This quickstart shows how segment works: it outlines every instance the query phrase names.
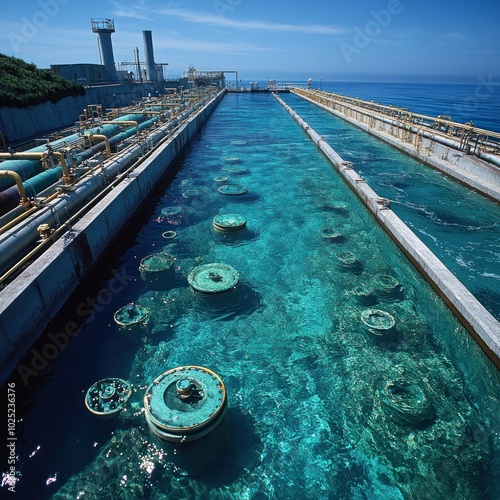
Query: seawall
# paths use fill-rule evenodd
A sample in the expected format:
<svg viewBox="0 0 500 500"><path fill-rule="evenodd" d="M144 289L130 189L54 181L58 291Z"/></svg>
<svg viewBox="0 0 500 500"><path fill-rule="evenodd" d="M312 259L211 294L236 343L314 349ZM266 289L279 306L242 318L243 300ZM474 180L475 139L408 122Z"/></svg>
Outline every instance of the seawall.
<svg viewBox="0 0 500 500"><path fill-rule="evenodd" d="M380 198L377 194L353 168L351 163L343 160L294 110L275 95L277 99L314 142L342 177L379 222L385 230L441 297L462 323L473 336L493 362L500 368L500 324L452 273L388 206L388 200Z"/></svg>
<svg viewBox="0 0 500 500"><path fill-rule="evenodd" d="M141 100L149 94L154 96L158 86L154 83L124 83L90 87L86 88L85 95L76 97L67 97L55 103L48 102L35 106L24 108L12 108L0 107L0 129L7 145L14 144L36 138L42 138L47 134L74 125L88 104L100 104L105 108L124 107Z"/></svg>
<svg viewBox="0 0 500 500"><path fill-rule="evenodd" d="M125 177L114 189L79 220L38 259L0 292L0 363L3 379L14 369L20 358L44 330L79 284L88 274L107 248L115 241L160 179L168 172L174 161L197 133L225 95L225 91L221 91L216 96L190 116L183 124L143 158L138 166ZM58 354L59 346L48 343L39 354L44 360L50 360ZM65 334L67 339L76 334L77 322L69 322Z"/></svg>

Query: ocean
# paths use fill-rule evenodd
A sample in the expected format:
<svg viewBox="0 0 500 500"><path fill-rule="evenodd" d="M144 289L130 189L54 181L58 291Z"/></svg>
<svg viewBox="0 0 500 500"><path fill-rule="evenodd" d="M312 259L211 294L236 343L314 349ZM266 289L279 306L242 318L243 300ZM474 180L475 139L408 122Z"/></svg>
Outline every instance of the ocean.
<svg viewBox="0 0 500 500"><path fill-rule="evenodd" d="M309 139L270 94L228 94L165 180L97 269L78 290L20 363L41 368L28 377L15 369L3 389L6 401L8 384L16 385L16 464L18 471L16 499L106 498L113 499L299 499L418 498L478 500L500 498L500 374L481 348L375 221ZM176 457L152 440L141 409L146 386L162 372L181 365L206 366L220 375L227 388L229 407L229 440L221 457L203 475L191 477L175 466ZM395 183L389 172L384 175L385 185L397 193L412 187L412 177L423 167L344 123L332 125L332 118L292 95L283 98L340 141L341 147L365 164L363 175L377 177L368 168L376 158L407 169L406 187ZM104 377L120 377L132 383L133 393L128 410L113 420L101 420L87 410L83 401L88 387ZM239 284L228 294L208 299L189 288L186 276L199 265L216 262L227 264L239 273ZM152 283L144 280L138 268L143 257L160 251L175 258L176 282ZM417 111L428 113L447 104L430 98L443 86L392 84L392 94L420 103ZM149 308L152 320L137 331L122 330L113 319L116 312L131 302ZM388 84L330 84L336 92L377 101L390 97ZM458 233L469 224L464 213L449 222L441 206L439 212L415 211L428 217L461 248ZM468 191L431 171L424 183L458 203ZM77 322L81 332L41 367L40 357L69 323ZM213 217L221 213L239 214L248 221L242 232L222 233L213 229ZM219 191L221 181L245 187L241 195L226 196ZM5 443L2 449L3 489L9 455ZM387 326L366 322L375 308ZM493 229L480 219L469 232ZM400 209L411 209L413 204L400 194ZM116 275L126 277L126 283L116 288ZM484 203L474 194L466 203Z"/></svg>
<svg viewBox="0 0 500 500"><path fill-rule="evenodd" d="M337 82L313 80L312 88L379 103L385 105L391 105L408 109L415 113L436 117L440 115L451 116L452 120L461 123L473 122L477 127L496 132L500 132L500 84L494 81L491 75L479 75L475 84L425 83L356 82ZM276 80L278 85L288 85L307 86L307 81L298 81ZM259 85L262 89L267 86L267 81L259 81ZM249 86L249 82L244 81L243 86Z"/></svg>

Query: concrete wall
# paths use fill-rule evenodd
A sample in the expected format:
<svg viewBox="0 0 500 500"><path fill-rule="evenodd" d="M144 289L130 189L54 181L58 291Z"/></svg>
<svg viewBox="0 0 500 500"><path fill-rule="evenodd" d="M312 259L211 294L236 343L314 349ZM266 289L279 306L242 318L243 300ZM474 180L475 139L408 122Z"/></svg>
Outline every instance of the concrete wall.
<svg viewBox="0 0 500 500"><path fill-rule="evenodd" d="M19 359L38 337L62 307L69 296L127 224L159 180L169 169L173 161L188 144L222 99L224 91L197 112L163 143L151 152L147 158L100 202L54 244L22 274L0 292L0 361L2 380L15 367ZM41 368L40 364L50 359L53 352L57 355L58 346L55 341L44 346L39 354L41 358L33 359L34 366L26 367L27 372ZM66 340L75 334L76 323L67 325Z"/></svg>
<svg viewBox="0 0 500 500"><path fill-rule="evenodd" d="M67 97L54 104L50 102L26 108L0 108L0 129L7 144L13 144L36 138L44 138L46 134L66 127L73 126L88 104L100 104L107 108L123 107L131 104L135 101L139 101L149 93L154 96L158 85L153 83L133 84L120 84L106 85L87 88L85 96L73 97Z"/></svg>
<svg viewBox="0 0 500 500"><path fill-rule="evenodd" d="M500 324L467 289L388 206L385 200L379 197L376 193L352 167L351 163L345 161L296 113L280 99L276 97L325 155L346 182L374 215L383 227L427 280L439 294L473 336L496 365L500 368Z"/></svg>

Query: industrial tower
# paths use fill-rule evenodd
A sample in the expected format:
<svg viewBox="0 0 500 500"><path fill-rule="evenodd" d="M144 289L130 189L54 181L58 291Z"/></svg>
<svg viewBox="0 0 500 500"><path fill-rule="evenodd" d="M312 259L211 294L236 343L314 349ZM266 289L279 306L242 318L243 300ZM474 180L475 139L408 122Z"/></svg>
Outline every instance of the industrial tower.
<svg viewBox="0 0 500 500"><path fill-rule="evenodd" d="M111 34L115 32L114 21L113 19L91 19L92 32L98 33L99 47L102 60L101 63L104 64L106 70L111 81L116 81L116 71L111 38Z"/></svg>

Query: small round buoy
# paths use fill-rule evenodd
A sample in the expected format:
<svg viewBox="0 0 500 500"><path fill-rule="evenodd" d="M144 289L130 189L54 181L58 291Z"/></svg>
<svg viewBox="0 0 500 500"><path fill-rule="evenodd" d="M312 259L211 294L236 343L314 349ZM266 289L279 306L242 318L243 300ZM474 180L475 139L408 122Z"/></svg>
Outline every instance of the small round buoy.
<svg viewBox="0 0 500 500"><path fill-rule="evenodd" d="M166 216L176 215L181 213L182 211L181 207L177 206L170 206L166 207L163 207L161 210L161 215Z"/></svg>
<svg viewBox="0 0 500 500"><path fill-rule="evenodd" d="M216 215L213 220L213 225L215 229L224 232L231 232L237 231L244 228L247 222L246 218L238 214L230 213L225 213Z"/></svg>
<svg viewBox="0 0 500 500"><path fill-rule="evenodd" d="M239 273L232 267L228 265L217 263L211 263L209 264L203 264L190 271L187 279L192 288L199 292L206 293L220 293L231 289L235 287L239 280Z"/></svg>
<svg viewBox="0 0 500 500"><path fill-rule="evenodd" d="M324 228L320 231L321 237L321 238L327 241L331 242L340 243L345 241L345 236L340 232L330 228Z"/></svg>
<svg viewBox="0 0 500 500"><path fill-rule="evenodd" d="M349 207L347 203L345 202L340 201L336 201L331 204L329 208L333 212L344 217L350 216L349 215Z"/></svg>
<svg viewBox="0 0 500 500"><path fill-rule="evenodd" d="M225 157L227 158L223 158L223 160L225 163L232 164L238 164L242 162L241 158L237 157Z"/></svg>
<svg viewBox="0 0 500 500"><path fill-rule="evenodd" d="M349 252L344 252L337 254L337 258L340 266L347 269L355 270L361 267L361 263L353 253L348 251Z"/></svg>
<svg viewBox="0 0 500 500"><path fill-rule="evenodd" d="M85 400L85 404L88 410L94 414L101 417L107 417L114 416L122 410L131 395L131 387L128 382L119 378L106 378L98 381L91 386L86 393Z"/></svg>
<svg viewBox="0 0 500 500"><path fill-rule="evenodd" d="M379 396L384 410L387 415L399 425L415 427L425 426L431 424L435 418L435 412L434 408L419 385L415 382L409 381L403 378L386 381L379 390Z"/></svg>
<svg viewBox="0 0 500 500"><path fill-rule="evenodd" d="M114 317L115 322L120 326L128 328L146 325L149 319L150 311L147 307L138 304L130 303L115 312Z"/></svg>
<svg viewBox="0 0 500 500"><path fill-rule="evenodd" d="M151 431L163 441L184 443L200 439L215 430L224 420L226 416L227 404L226 390L222 379L214 372L206 368L197 366L185 366L172 369L163 373L154 379L147 389L144 398L144 404L146 420Z"/></svg>
<svg viewBox="0 0 500 500"><path fill-rule="evenodd" d="M227 172L230 174L244 174L248 172L248 168L242 165L227 165L222 167L223 172Z"/></svg>
<svg viewBox="0 0 500 500"><path fill-rule="evenodd" d="M139 270L142 274L151 274L159 273L167 271L174 271L175 267L175 259L168 255L161 252L148 255L142 259L139 266Z"/></svg>
<svg viewBox="0 0 500 500"><path fill-rule="evenodd" d="M222 194L227 195L239 195L243 194L247 192L247 188L244 186L237 184L229 184L218 187L218 191Z"/></svg>
<svg viewBox="0 0 500 500"><path fill-rule="evenodd" d="M397 279L392 276L387 274L375 276L374 283L374 289L380 296L388 298L396 298L401 296L403 292L403 288Z"/></svg>
<svg viewBox="0 0 500 500"><path fill-rule="evenodd" d="M353 295L357 300L359 304L367 306L373 305L378 301L372 289L365 285L362 284L353 289Z"/></svg>
<svg viewBox="0 0 500 500"><path fill-rule="evenodd" d="M393 316L387 312L377 309L369 309L361 312L361 320L370 333L380 337L388 335L394 331L395 325L395 320Z"/></svg>
<svg viewBox="0 0 500 500"><path fill-rule="evenodd" d="M177 235L178 234L174 231L170 230L171 231L164 231L166 232L162 233L162 237L165 239L172 239L176 237Z"/></svg>

